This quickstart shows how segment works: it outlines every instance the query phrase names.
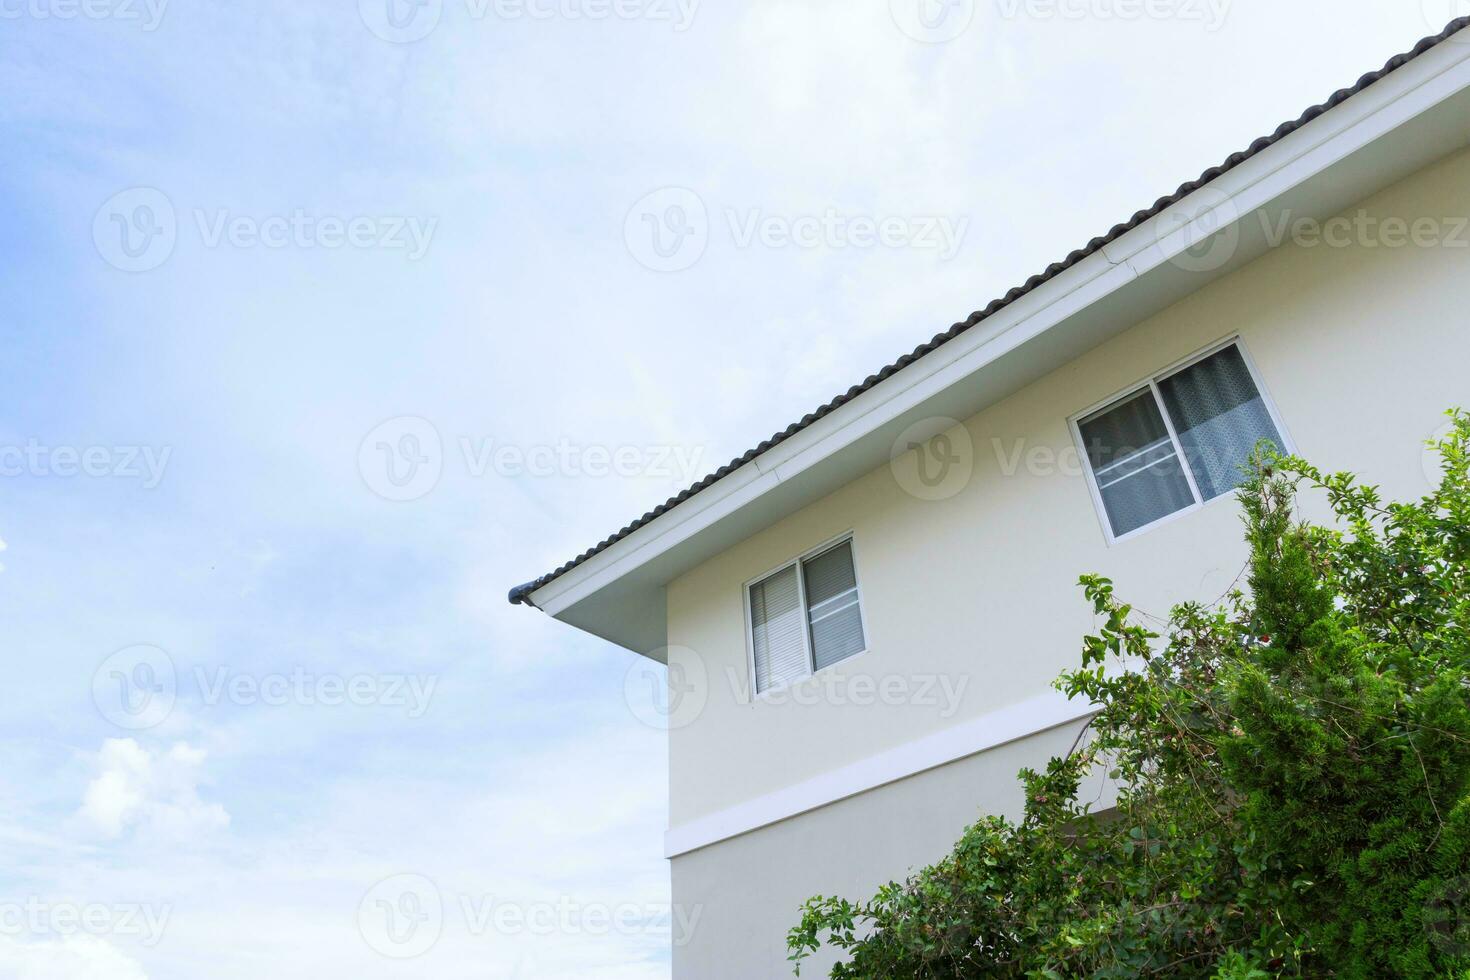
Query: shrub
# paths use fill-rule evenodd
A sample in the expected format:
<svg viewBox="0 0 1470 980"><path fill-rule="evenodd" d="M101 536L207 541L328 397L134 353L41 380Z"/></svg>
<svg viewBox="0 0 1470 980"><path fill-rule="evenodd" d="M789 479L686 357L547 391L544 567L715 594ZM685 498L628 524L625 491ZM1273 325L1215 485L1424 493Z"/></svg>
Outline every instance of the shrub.
<svg viewBox="0 0 1470 980"><path fill-rule="evenodd" d="M1445 467L1440 487L1416 503L1389 503L1347 474L1325 475L1303 460L1258 449L1238 495L1250 550L1247 588L1209 606L1189 601L1174 608L1161 634L1148 629L1101 576L1080 580L1100 625L1083 643L1081 665L1057 681L1067 694L1089 699L1097 712L1079 746L1041 771L1022 771L1027 803L1020 821L987 816L968 829L948 857L860 903L826 896L810 900L787 940L795 967L826 943L842 953L834 980L1094 977L1470 977L1470 855L1470 476L1470 416L1455 412L1451 435L1437 446ZM1079 784L1101 766L1119 787L1116 809L1100 816L1078 797ZM1294 506L1303 487L1324 495L1337 519L1329 527L1299 520Z"/></svg>

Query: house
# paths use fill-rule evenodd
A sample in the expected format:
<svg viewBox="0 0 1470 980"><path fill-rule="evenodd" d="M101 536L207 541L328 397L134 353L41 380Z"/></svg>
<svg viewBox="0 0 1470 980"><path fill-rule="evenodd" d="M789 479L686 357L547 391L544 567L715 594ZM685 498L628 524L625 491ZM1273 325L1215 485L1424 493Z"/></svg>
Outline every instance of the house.
<svg viewBox="0 0 1470 980"><path fill-rule="evenodd" d="M789 976L784 939L802 901L816 893L861 897L944 854L980 812L1017 814L1022 799L1016 771L1069 751L1089 712L1051 688L1094 623L1075 583L1082 572L1106 574L1136 607L1162 616L1176 600L1222 596L1239 580L1246 552L1231 491L1252 444L1265 437L1330 469L1352 469L1393 497L1419 497L1429 486L1420 448L1443 425L1443 410L1470 400L1470 35L1465 18L1272 133L889 366L556 571L513 590L510 597L669 667L670 824L666 841L676 907L700 910L696 931L675 944L677 980Z"/></svg>

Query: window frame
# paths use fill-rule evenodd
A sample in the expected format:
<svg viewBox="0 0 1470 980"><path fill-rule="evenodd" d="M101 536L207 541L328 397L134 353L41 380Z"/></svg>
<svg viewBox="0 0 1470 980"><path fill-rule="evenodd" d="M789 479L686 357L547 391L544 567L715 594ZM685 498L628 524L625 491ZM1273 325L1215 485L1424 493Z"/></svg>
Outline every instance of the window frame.
<svg viewBox="0 0 1470 980"><path fill-rule="evenodd" d="M1261 399L1282 441L1281 451L1288 454L1296 453L1295 444L1251 354L1240 334L1233 334L1184 357L1068 418L1068 425L1079 453L1084 475L1105 540L1109 547L1124 542L1232 496L1228 492L1204 501L1159 386L1161 382L1216 354L1233 346L1238 350ZM1080 427L1084 421L1144 391L1149 391L1163 420L1171 442L1194 499L1191 504L1121 535L1115 535Z"/></svg>
<svg viewBox="0 0 1470 980"><path fill-rule="evenodd" d="M858 553L853 530L848 530L813 547L747 580L742 586L742 602L749 691L747 703L753 704L773 694L783 692L820 674L834 669L868 652L872 648L859 566ZM839 547L846 543L851 551L854 579L864 643L862 649L819 670L815 668L815 655L811 634L810 607L807 597L804 563ZM762 690L758 689L750 595L753 587L793 566L796 568L798 594L803 622L802 632L808 670L806 674Z"/></svg>

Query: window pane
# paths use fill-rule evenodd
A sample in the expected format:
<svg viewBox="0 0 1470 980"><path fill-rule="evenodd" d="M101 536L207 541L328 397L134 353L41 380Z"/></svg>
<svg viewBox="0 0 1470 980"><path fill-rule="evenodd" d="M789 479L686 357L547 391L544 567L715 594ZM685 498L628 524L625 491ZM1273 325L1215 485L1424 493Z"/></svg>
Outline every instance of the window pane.
<svg viewBox="0 0 1470 980"><path fill-rule="evenodd" d="M1159 387L1201 494L1208 500L1233 490L1245 479L1241 468L1260 439L1268 439L1279 448L1284 445L1239 349L1233 345L1160 382Z"/></svg>
<svg viewBox="0 0 1470 980"><path fill-rule="evenodd" d="M861 652L865 646L851 543L846 542L803 563L815 668L821 669Z"/></svg>
<svg viewBox="0 0 1470 980"><path fill-rule="evenodd" d="M1145 389L1078 424L1113 534L1121 536L1196 503L1152 391Z"/></svg>
<svg viewBox="0 0 1470 980"><path fill-rule="evenodd" d="M757 691L763 691L801 677L809 672L804 633L805 624L800 602L797 567L793 564L750 588L750 608Z"/></svg>

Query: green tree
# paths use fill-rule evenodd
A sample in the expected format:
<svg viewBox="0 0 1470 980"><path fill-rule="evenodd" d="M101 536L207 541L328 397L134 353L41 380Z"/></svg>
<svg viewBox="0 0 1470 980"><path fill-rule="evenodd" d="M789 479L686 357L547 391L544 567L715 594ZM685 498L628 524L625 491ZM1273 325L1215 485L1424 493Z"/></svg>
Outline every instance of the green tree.
<svg viewBox="0 0 1470 980"><path fill-rule="evenodd" d="M1323 474L1304 460L1259 449L1238 495L1250 549L1248 587L1211 606L1190 602L1174 608L1161 634L1146 628L1105 578L1086 576L1080 582L1100 621L1084 641L1081 666L1057 681L1069 695L1089 699L1097 712L1079 746L1041 771L1023 771L1027 805L1019 822L990 816L969 827L948 857L860 903L830 896L811 899L788 938L795 968L826 943L841 953L834 980L928 980L991 977L1210 977L1222 980L1291 976L1470 978L1470 456L1470 416L1455 411L1451 435L1437 445L1445 471L1438 489L1415 503L1389 503L1348 474ZM1120 788L1115 809L1096 815L1077 797L1081 781L1102 766ZM1298 519L1296 504L1302 491L1326 499L1336 519L1327 527Z"/></svg>

